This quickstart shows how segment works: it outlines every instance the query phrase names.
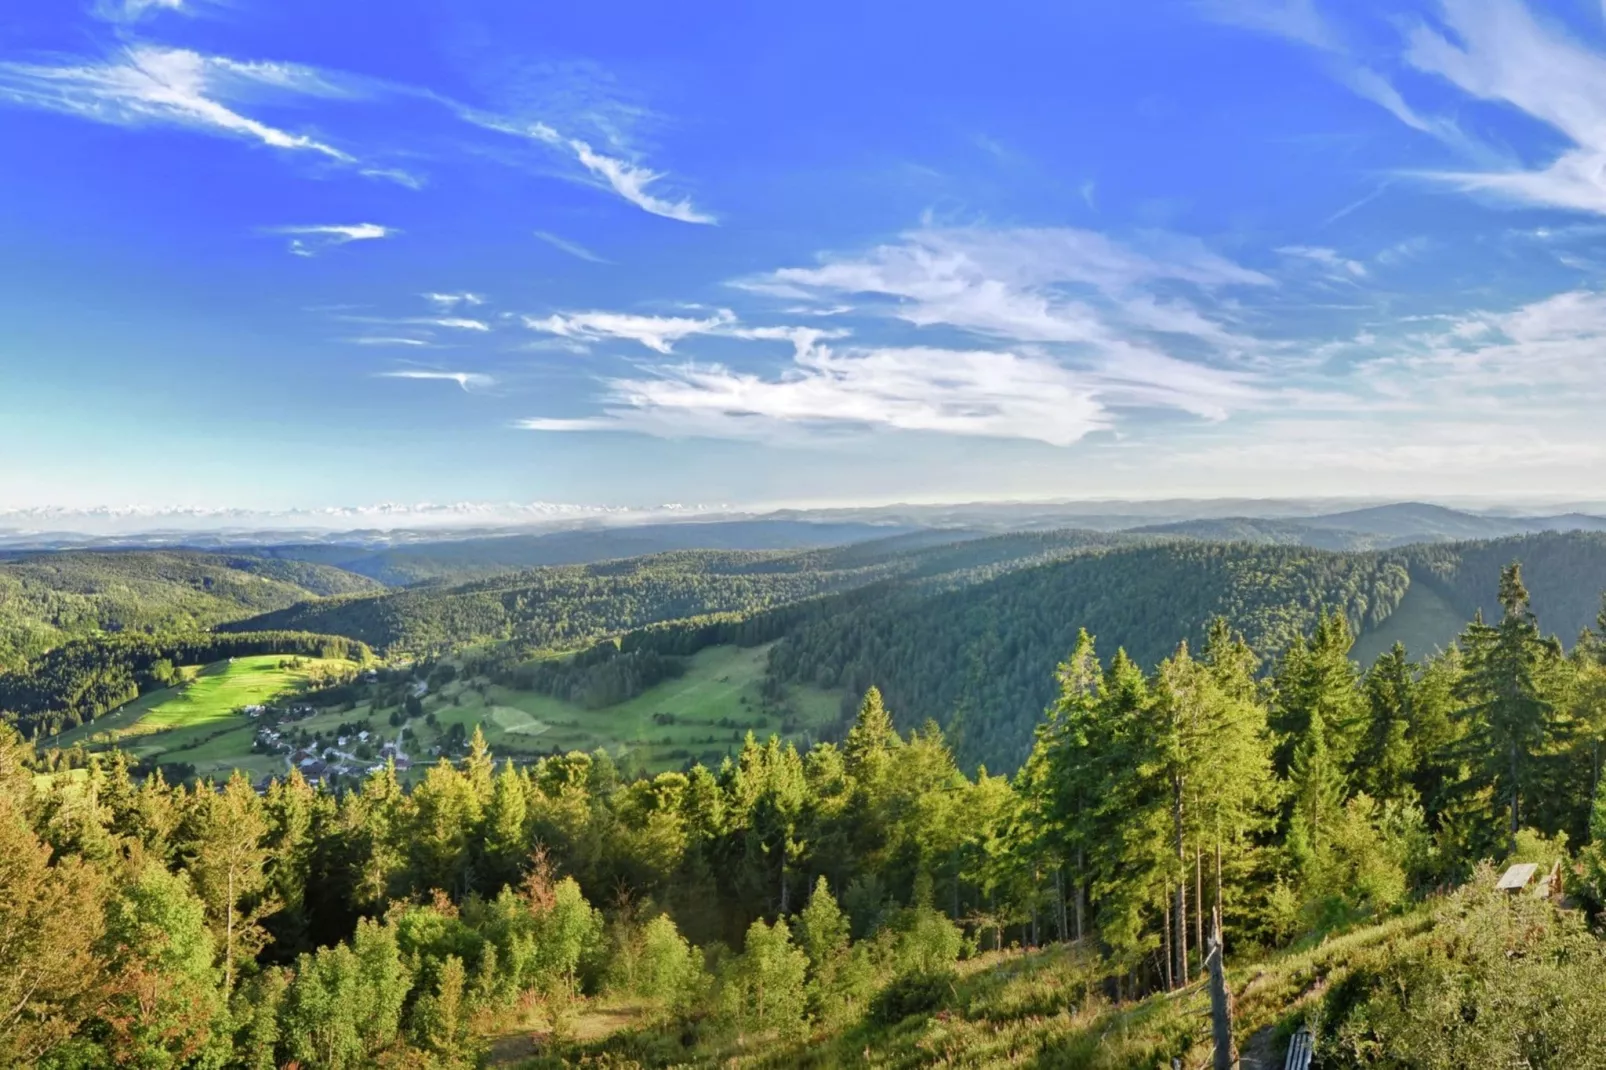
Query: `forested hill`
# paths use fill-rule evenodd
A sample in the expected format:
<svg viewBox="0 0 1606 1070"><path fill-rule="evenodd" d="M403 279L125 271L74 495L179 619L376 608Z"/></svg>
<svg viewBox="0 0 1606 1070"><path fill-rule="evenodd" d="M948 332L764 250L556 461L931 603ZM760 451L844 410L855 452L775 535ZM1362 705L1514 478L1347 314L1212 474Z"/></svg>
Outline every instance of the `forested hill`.
<svg viewBox="0 0 1606 1070"><path fill-rule="evenodd" d="M1287 546L1181 542L1098 547L1060 561L963 587L937 590L910 585L850 593L818 603L792 624L772 655L771 672L780 682L805 683L859 693L872 684L881 688L891 708L911 727L931 717L948 730L963 758L997 769L1015 769L1031 746L1031 730L1052 694L1054 665L1070 650L1081 627L1097 633L1109 648L1123 647L1140 663L1151 664L1168 655L1180 640L1201 641L1212 618L1223 616L1259 650L1280 653L1296 635L1310 632L1323 609L1341 609L1357 634L1390 631L1393 615L1413 582L1430 587L1454 608L1456 629L1479 610L1496 615L1500 569L1521 562L1543 625L1569 642L1595 621L1606 586L1606 534L1568 533L1454 544L1416 546L1378 553L1342 553ZM1427 655L1456 638L1450 630L1410 653Z"/></svg>
<svg viewBox="0 0 1606 1070"><path fill-rule="evenodd" d="M962 533L919 532L829 549L794 552L684 551L595 564L528 570L450 587L431 586L311 602L226 625L233 630L289 630L346 635L382 650L421 652L484 639L514 639L538 649L562 649L659 622L718 613L752 613L901 576L937 586L961 584L1094 548L1151 542L1143 537L1072 531L975 538Z"/></svg>
<svg viewBox="0 0 1606 1070"><path fill-rule="evenodd" d="M1569 643L1594 622L1602 607L1602 592L1606 590L1606 532L1577 532L1536 534L1503 539L1410 547L1405 551L1414 577L1436 589L1463 618L1480 612L1492 620L1497 614L1500 567L1519 561L1536 610L1547 629Z"/></svg>
<svg viewBox="0 0 1606 1070"><path fill-rule="evenodd" d="M379 589L374 581L336 568L299 561L265 559L253 556L174 551L64 552L21 555L0 560L0 672L19 667L25 661L72 638L99 632L152 632L191 631L318 597Z"/></svg>
<svg viewBox="0 0 1606 1070"><path fill-rule="evenodd" d="M1030 750L1032 729L1054 692L1054 667L1073 646L1080 627L1095 631L1111 650L1120 646L1141 663L1154 663L1169 654L1180 640L1201 640L1211 619L1223 615L1259 649L1275 651L1311 628L1324 608L1339 608L1360 628L1379 624L1395 609L1411 582L1403 559L1386 555L1329 553L1302 548L1180 543L1094 551L969 587L940 593L907 588L891 595L881 590L825 602L776 647L771 671L779 680L859 691L872 684L881 688L894 712L915 724L929 717L946 726L963 756L994 769L1014 769Z"/></svg>

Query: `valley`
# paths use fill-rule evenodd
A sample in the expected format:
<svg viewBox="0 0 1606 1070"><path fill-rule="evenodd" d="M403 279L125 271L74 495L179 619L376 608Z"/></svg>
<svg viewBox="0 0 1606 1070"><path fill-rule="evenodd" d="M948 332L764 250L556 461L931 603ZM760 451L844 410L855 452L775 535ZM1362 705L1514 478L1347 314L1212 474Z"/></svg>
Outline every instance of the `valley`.
<svg viewBox="0 0 1606 1070"><path fill-rule="evenodd" d="M45 888L105 871L78 892L114 921L166 895L191 911L163 921L244 978L226 1011L216 982L196 978L183 1030L224 1030L225 1014L250 1014L284 1032L234 1032L233 1049L353 1069L387 1057L440 1059L440 1067L968 1065L1204 1066L1216 1042L1205 1025L1206 930L1227 932L1236 1042L1246 1058L1274 1064L1302 1027L1341 1065L1365 1067L1377 1045L1444 1070L1491 1046L1527 1043L1499 1007L1539 999L1606 1009L1606 957L1586 915L1606 899L1606 860L1592 792L1606 695L1606 535L1582 530L1344 550L1304 544L1347 540L1230 518L1186 531L906 531L833 545L669 550L641 557L503 569L477 545L452 547L455 574L390 588L332 565L235 554L226 568L186 551L77 552L57 574L29 558L29 597L0 603L13 634L35 635L24 663L0 674L0 737L0 841L22 886ZM1523 1026L1575 1064L1606 1035L1525 1014ZM1479 1010L1476 1027L1450 1046L1422 1047L1420 1022L1450 1036L1462 1017L1433 1017L1447 992ZM171 965L129 967L97 943L81 952L96 985L121 991L129 968L173 972ZM77 946L68 915L42 907L30 929L51 948ZM1497 875L1522 862L1549 876L1518 900L1493 887ZM99 614L42 616L55 586ZM1485 712L1521 692L1501 716L1531 718L1513 743ZM341 1062L324 1040L337 1027L361 1056ZM1400 1004L1402 978L1438 1003ZM356 1012L365 994L390 990L392 1004ZM155 583L125 597L116 576ZM236 923L252 950L227 951ZM443 1006L476 1008L442 1026Z"/></svg>

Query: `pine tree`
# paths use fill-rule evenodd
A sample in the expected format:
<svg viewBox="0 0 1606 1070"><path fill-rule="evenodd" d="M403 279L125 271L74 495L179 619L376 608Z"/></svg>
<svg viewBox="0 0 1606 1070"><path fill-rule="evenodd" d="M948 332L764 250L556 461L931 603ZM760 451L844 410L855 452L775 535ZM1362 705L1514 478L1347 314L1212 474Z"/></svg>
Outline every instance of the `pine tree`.
<svg viewBox="0 0 1606 1070"><path fill-rule="evenodd" d="M73 857L52 860L50 850L31 830L15 796L0 782L0 1065L28 1066L75 1033L101 1000L106 977L96 946L103 931L104 878L98 870ZM9 729L0 728L0 774L6 763Z"/></svg>
<svg viewBox="0 0 1606 1070"><path fill-rule="evenodd" d="M269 828L261 802L242 773L236 771L221 792L206 791L198 800L198 828L189 869L213 929L222 966L225 993L232 993L242 963L250 963L269 937L260 922L280 905L268 893L267 863L269 856L265 843Z"/></svg>
<svg viewBox="0 0 1606 1070"><path fill-rule="evenodd" d="M528 798L524 779L509 760L495 779L485 811L482 835L480 839L482 859L479 868L480 887L488 893L517 880L521 864L528 855L528 844L525 832L528 809Z"/></svg>
<svg viewBox="0 0 1606 1070"><path fill-rule="evenodd" d="M1414 676L1404 645L1397 643L1379 658L1365 676L1364 687L1368 709L1367 725L1354 764L1355 781L1362 790L1379 802L1407 801L1415 794L1411 780L1416 772L1415 752L1410 735L1413 713Z"/></svg>
<svg viewBox="0 0 1606 1070"><path fill-rule="evenodd" d="M1291 808L1287 837L1288 850L1296 865L1308 877L1319 871L1341 812L1345 796L1345 789L1341 763L1328 745L1325 717L1320 707L1312 708L1311 717L1295 748L1290 768L1290 796Z"/></svg>
<svg viewBox="0 0 1606 1070"><path fill-rule="evenodd" d="M1350 764L1367 718L1364 701L1358 685L1359 669L1348 656L1354 641L1347 618L1336 610L1321 617L1313 635L1308 640L1301 638L1293 643L1277 667L1272 686L1276 697L1271 724L1282 740L1276 751L1276 769L1286 776L1290 770L1295 747L1314 717L1322 719L1325 743L1343 768Z"/></svg>
<svg viewBox="0 0 1606 1070"><path fill-rule="evenodd" d="M1542 764L1555 735L1555 705L1546 691L1546 675L1560 661L1560 646L1541 635L1518 564L1502 569L1500 588L1501 622L1493 627L1477 619L1462 636L1467 668L1458 693L1464 704L1460 714L1466 728L1464 750L1477 769L1468 787L1491 789L1507 811L1507 841L1512 845L1525 817L1524 803L1540 778Z"/></svg>

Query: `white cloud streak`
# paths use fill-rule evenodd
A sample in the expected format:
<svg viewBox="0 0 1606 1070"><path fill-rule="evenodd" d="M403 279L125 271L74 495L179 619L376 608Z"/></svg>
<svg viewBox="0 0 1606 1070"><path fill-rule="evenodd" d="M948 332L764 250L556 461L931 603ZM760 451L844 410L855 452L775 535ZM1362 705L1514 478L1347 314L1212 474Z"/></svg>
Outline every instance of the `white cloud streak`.
<svg viewBox="0 0 1606 1070"><path fill-rule="evenodd" d="M1405 125L1466 153L1481 152L1451 120L1421 114L1408 103L1393 84L1377 70L1358 61L1341 33L1325 18L1313 0L1204 0L1196 5L1202 14L1214 21L1276 36L1310 47L1325 55L1333 76L1355 94L1383 108Z"/></svg>
<svg viewBox="0 0 1606 1070"><path fill-rule="evenodd" d="M472 372L439 371L422 369L404 369L386 372L377 373L377 377L426 381L443 381L454 382L466 392L495 385L495 379L490 375Z"/></svg>
<svg viewBox="0 0 1606 1070"><path fill-rule="evenodd" d="M1310 261L1324 268L1329 276L1341 281L1352 282L1368 275L1368 270L1363 262L1342 256L1331 248L1293 245L1282 247L1276 250L1279 254Z"/></svg>
<svg viewBox="0 0 1606 1070"><path fill-rule="evenodd" d="M692 335L717 333L735 323L735 316L726 309L706 318L649 316L599 311L558 313L544 318L523 316L524 325L533 330L583 342L593 342L609 339L631 340L661 354L671 353L674 342Z"/></svg>
<svg viewBox="0 0 1606 1070"><path fill-rule="evenodd" d="M268 91L318 95L343 95L343 91L312 69L285 64L243 63L184 50L136 43L109 61L53 65L16 62L0 62L0 97L22 105L56 111L107 124L132 127L155 122L251 141L282 151L310 154L349 166L358 162L352 155L310 135L290 132L241 113L229 104L230 98L253 96Z"/></svg>
<svg viewBox="0 0 1606 1070"><path fill-rule="evenodd" d="M154 14L167 13L193 16L198 14L200 7L216 0L97 0L92 10L93 16L107 21L121 23L132 23Z"/></svg>
<svg viewBox="0 0 1606 1070"><path fill-rule="evenodd" d="M461 306L468 307L476 307L485 304L485 299L483 295L465 291L453 293L447 292L427 292L419 295L442 312L449 312Z"/></svg>
<svg viewBox="0 0 1606 1070"><path fill-rule="evenodd" d="M662 173L625 159L597 151L587 141L562 135L551 126L540 122L524 125L467 111L459 111L462 116L489 128L529 138L565 151L581 164L597 184L610 189L622 198L648 213L686 223L712 225L717 223L716 217L695 207L689 198L670 200L650 192L648 188L666 176Z"/></svg>
<svg viewBox="0 0 1606 1070"><path fill-rule="evenodd" d="M1154 284L1186 284L1205 294L1231 287L1268 287L1273 280L1209 251L1196 240L1156 234L1144 237L1142 250L1121 246L1101 233L1071 228L998 228L925 228L905 234L901 243L879 246L862 257L830 259L816 268L789 268L736 284L744 288L791 298L830 299L870 296L881 299L873 309L920 327L947 326L1017 342L1113 345L1134 330L1191 336L1227 348L1251 346L1179 294L1159 295Z"/></svg>
<svg viewBox="0 0 1606 1070"><path fill-rule="evenodd" d="M1417 26L1410 35L1406 58L1416 69L1438 76L1478 99L1508 104L1566 136L1574 145L1542 169L1435 173L1430 176L1467 190L1501 196L1518 202L1606 214L1606 57L1572 40L1560 29L1542 25L1518 0L1442 0L1443 19L1458 41L1428 26Z"/></svg>
<svg viewBox="0 0 1606 1070"><path fill-rule="evenodd" d="M578 259L594 263L606 264L611 262L579 244L560 237L549 232L539 230L534 232L534 236L553 247Z"/></svg>
<svg viewBox="0 0 1606 1070"><path fill-rule="evenodd" d="M1109 424L1089 385L1051 359L1008 353L922 349L875 349L838 354L825 347L808 347L782 375L767 377L716 365L685 364L650 376L609 380L605 415L572 419L535 418L518 425L533 431L635 431L670 437L690 435L739 438L773 438L789 427L854 427L1035 440L1065 446Z"/></svg>
<svg viewBox="0 0 1606 1070"><path fill-rule="evenodd" d="M290 225L266 228L264 232L291 237L288 248L295 256L312 257L324 249L359 241L378 240L393 236L400 231L374 223L355 224Z"/></svg>

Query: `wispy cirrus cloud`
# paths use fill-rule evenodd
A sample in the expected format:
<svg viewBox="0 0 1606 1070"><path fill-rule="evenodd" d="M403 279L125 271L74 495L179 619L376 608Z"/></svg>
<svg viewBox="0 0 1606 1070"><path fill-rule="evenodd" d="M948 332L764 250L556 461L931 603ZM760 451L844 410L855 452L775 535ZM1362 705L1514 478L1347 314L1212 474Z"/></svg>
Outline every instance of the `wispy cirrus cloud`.
<svg viewBox="0 0 1606 1070"><path fill-rule="evenodd" d="M396 317L341 313L332 317L342 322L375 325L380 327L405 328L438 328L448 330L482 333L491 331L491 325L484 320L463 316L404 316Z"/></svg>
<svg viewBox="0 0 1606 1070"><path fill-rule="evenodd" d="M313 69L289 64L240 62L181 49L135 43L105 61L70 61L56 64L7 61L0 64L0 97L13 103L65 113L93 121L121 126L168 124L215 135L245 139L280 151L307 154L345 165L357 165L355 156L311 134L295 133L242 113L232 101L279 92L296 95L341 96L347 92Z"/></svg>
<svg viewBox="0 0 1606 1070"><path fill-rule="evenodd" d="M1179 293L1159 291L1182 283L1206 294L1229 287L1270 287L1271 278L1213 253L1195 239L1159 234L1144 235L1140 247L1125 246L1098 232L1071 228L927 228L906 233L900 242L875 247L861 256L827 257L818 267L783 269L735 283L743 289L794 299L802 298L834 303L845 297L875 299L861 308L920 326L946 326L1016 342L1110 344L1134 330L1187 335L1225 346L1250 344Z"/></svg>
<svg viewBox="0 0 1606 1070"><path fill-rule="evenodd" d="M495 386L495 378L489 375L475 372L447 371L424 369L401 369L378 373L376 377L425 381L438 381L453 382L466 392Z"/></svg>
<svg viewBox="0 0 1606 1070"><path fill-rule="evenodd" d="M670 354L676 341L694 335L716 333L735 324L735 315L727 310L720 310L712 316L704 318L642 315L602 311L591 311L558 313L545 317L523 316L524 325L532 330L578 341L593 342L611 339L634 341L657 353Z"/></svg>
<svg viewBox="0 0 1606 1070"><path fill-rule="evenodd" d="M423 348L430 347L434 344L431 340L422 338L402 336L357 336L342 339L349 344L382 347L408 347Z"/></svg>
<svg viewBox="0 0 1606 1070"><path fill-rule="evenodd" d="M329 224L280 226L265 228L265 232L289 237L288 249L296 256L313 257L324 249L360 241L369 241L387 238L400 232L396 229L373 223L355 224Z"/></svg>
<svg viewBox="0 0 1606 1070"><path fill-rule="evenodd" d="M1341 281L1352 282L1357 279L1365 278L1368 274L1368 269L1363 262L1343 256L1332 248L1313 246L1292 245L1278 248L1276 252L1282 255L1309 261L1323 268L1330 277Z"/></svg>
<svg viewBox="0 0 1606 1070"><path fill-rule="evenodd" d="M1216 22L1277 36L1309 47L1324 55L1332 76L1359 96L1379 106L1406 125L1467 153L1486 155L1451 119L1423 114L1409 104L1388 77L1358 57L1342 32L1326 17L1313 0L1198 0L1194 6L1202 15Z"/></svg>
<svg viewBox="0 0 1606 1070"><path fill-rule="evenodd" d="M449 312L460 307L476 307L485 304L485 299L483 295L465 291L463 292L427 292L419 295L426 301L442 312Z"/></svg>
<svg viewBox="0 0 1606 1070"><path fill-rule="evenodd" d="M634 431L663 436L766 438L784 434L790 429L846 427L1027 439L1067 446L1110 422L1089 385L1051 359L1011 353L917 349L874 349L842 354L811 345L782 374L769 376L733 370L718 364L685 364L650 375L607 380L603 415L577 418L531 418L517 425L534 431Z"/></svg>
<svg viewBox="0 0 1606 1070"><path fill-rule="evenodd" d="M611 262L578 243L563 238L549 232L539 230L534 232L534 236L553 247L578 259L594 263L606 264Z"/></svg>
<svg viewBox="0 0 1606 1070"><path fill-rule="evenodd" d="M167 13L193 16L199 14L201 8L215 4L219 0L97 0L90 12L96 17L111 22L131 23L156 14Z"/></svg>
<svg viewBox="0 0 1606 1070"><path fill-rule="evenodd" d="M1441 77L1476 99L1507 104L1566 137L1573 146L1540 169L1502 169L1433 173L1429 176L1469 191L1496 195L1520 202L1606 214L1606 55L1579 42L1559 26L1542 24L1520 0L1441 0L1442 18L1454 37L1426 25L1417 25L1409 35L1406 60L1420 71Z"/></svg>
<svg viewBox="0 0 1606 1070"><path fill-rule="evenodd" d="M642 210L651 214L690 224L712 225L718 223L717 217L694 206L689 197L671 198L659 195L649 189L667 176L663 173L620 155L612 155L595 149L591 143L579 138L565 135L544 121L521 121L452 103L446 102L464 120L491 130L535 141L559 150L571 157L588 173L590 182L611 191Z"/></svg>
<svg viewBox="0 0 1606 1070"><path fill-rule="evenodd" d="M528 135L552 145L567 149L594 178L611 189L622 198L649 213L685 223L711 225L718 223L716 217L695 207L689 197L670 199L651 193L647 188L665 177L662 173L626 159L597 151L587 142L577 138L563 136L545 123L534 123L527 129Z"/></svg>

